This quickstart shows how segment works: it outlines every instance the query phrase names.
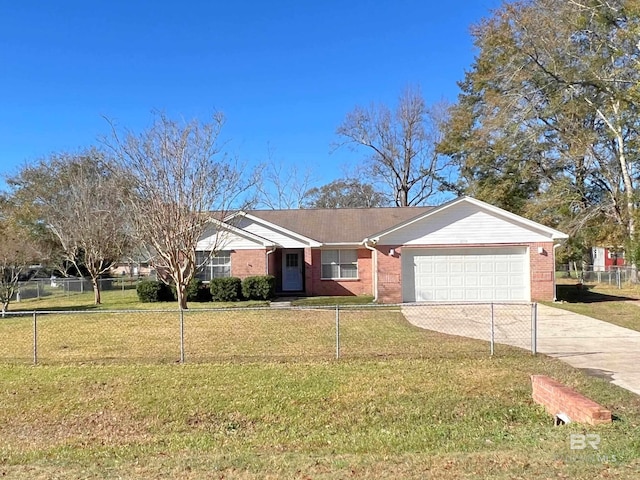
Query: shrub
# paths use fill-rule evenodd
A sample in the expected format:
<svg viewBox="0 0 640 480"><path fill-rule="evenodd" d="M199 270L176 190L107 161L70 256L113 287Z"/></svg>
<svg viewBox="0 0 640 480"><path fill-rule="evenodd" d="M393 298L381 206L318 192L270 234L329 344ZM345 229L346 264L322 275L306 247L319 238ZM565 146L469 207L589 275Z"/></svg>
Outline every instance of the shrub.
<svg viewBox="0 0 640 480"><path fill-rule="evenodd" d="M149 280L144 280L139 282L136 289L139 300L144 303L171 301L175 300L175 298L172 289L167 285L161 281Z"/></svg>
<svg viewBox="0 0 640 480"><path fill-rule="evenodd" d="M211 292L208 286L203 284L201 280L194 277L190 282L187 288L187 301L204 302L210 302L212 298Z"/></svg>
<svg viewBox="0 0 640 480"><path fill-rule="evenodd" d="M199 279L194 277L190 281L187 286L186 291L187 302L207 302L211 301L211 294L209 288ZM172 284L171 290L174 297L177 298L176 287Z"/></svg>
<svg viewBox="0 0 640 480"><path fill-rule="evenodd" d="M210 288L211 296L213 301L223 301L221 302L237 301L241 299L241 280L236 277L226 277L222 278L215 278L210 281Z"/></svg>
<svg viewBox="0 0 640 480"><path fill-rule="evenodd" d="M275 295L275 277L270 275L264 276L254 276L245 278L242 282L242 293L244 298L254 300L267 300L272 299Z"/></svg>

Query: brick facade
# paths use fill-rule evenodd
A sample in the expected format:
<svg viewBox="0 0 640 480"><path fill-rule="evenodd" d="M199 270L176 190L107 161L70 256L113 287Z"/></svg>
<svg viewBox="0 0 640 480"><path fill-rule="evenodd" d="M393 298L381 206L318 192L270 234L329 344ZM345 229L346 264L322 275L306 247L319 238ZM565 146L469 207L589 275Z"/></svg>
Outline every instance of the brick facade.
<svg viewBox="0 0 640 480"><path fill-rule="evenodd" d="M242 279L251 276L265 275L267 271L266 266L267 257L266 256L266 249L253 249L249 250L231 250L231 276L238 277Z"/></svg>
<svg viewBox="0 0 640 480"><path fill-rule="evenodd" d="M401 260L402 250L400 246L396 245L385 245L376 247L378 252L377 257L378 283L378 301L381 303L402 303L402 275ZM390 249L394 249L394 256L390 255Z"/></svg>
<svg viewBox="0 0 640 480"><path fill-rule="evenodd" d="M372 266L372 252L364 248L358 249L358 279L334 280L322 279L322 274L321 249L305 249L305 286L306 294L310 296L373 295Z"/></svg>
<svg viewBox="0 0 640 480"><path fill-rule="evenodd" d="M529 245L530 267L530 277L531 299L534 301L553 301L555 297L555 283L554 279L555 273L555 264L553 242L545 242L543 243L533 243ZM538 251L542 249L541 253Z"/></svg>
<svg viewBox="0 0 640 480"><path fill-rule="evenodd" d="M358 279L350 280L327 280L322 278L321 249L306 248L303 255L304 263L304 295L311 296L374 295L373 266L372 252L365 248L358 249ZM402 268L401 263L402 245L382 245L377 247L377 267L378 301L382 303L402 303ZM526 244L529 248L531 300L536 301L549 301L554 299L554 254L552 242ZM278 278L282 273L281 265L282 257L281 250L267 255L267 249L253 249L251 250L233 250L231 254L231 275L241 278L256 275L264 275L268 272ZM440 245L436 248L460 248L460 245ZM497 245L465 245L465 248L474 247L493 247ZM390 249L394 249L394 256L390 255Z"/></svg>

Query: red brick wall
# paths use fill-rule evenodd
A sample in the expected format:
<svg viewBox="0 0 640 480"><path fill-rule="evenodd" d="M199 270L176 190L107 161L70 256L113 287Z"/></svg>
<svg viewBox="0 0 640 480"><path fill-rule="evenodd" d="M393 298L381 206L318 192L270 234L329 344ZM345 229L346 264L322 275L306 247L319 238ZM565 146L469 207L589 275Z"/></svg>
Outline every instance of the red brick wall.
<svg viewBox="0 0 640 480"><path fill-rule="evenodd" d="M321 249L305 249L305 286L306 294L310 296L329 296L352 295L373 295L372 268L372 251L360 247L358 250L358 279L348 280L328 280L322 279L322 274Z"/></svg>
<svg viewBox="0 0 640 480"><path fill-rule="evenodd" d="M542 375L534 375L531 377L532 383L532 396L534 401L544 406L548 413L554 416L560 413L568 415L571 421L593 425L612 422L611 411L606 409L595 402L585 397L572 389L549 377Z"/></svg>
<svg viewBox="0 0 640 480"><path fill-rule="evenodd" d="M553 242L543 242L541 243L534 243L530 244L530 277L531 299L535 301L553 301L555 296L554 287L555 263L553 246ZM539 247L543 248L543 253L539 253Z"/></svg>
<svg viewBox="0 0 640 480"><path fill-rule="evenodd" d="M378 253L377 259L378 279L378 301L381 303L402 303L402 293L401 262L402 248L397 245L385 245L377 247ZM395 250L394 256L389 255L392 248Z"/></svg>
<svg viewBox="0 0 640 480"><path fill-rule="evenodd" d="M256 249L254 250L233 250L231 253L231 276L242 278L250 276L262 275L266 274L266 249Z"/></svg>

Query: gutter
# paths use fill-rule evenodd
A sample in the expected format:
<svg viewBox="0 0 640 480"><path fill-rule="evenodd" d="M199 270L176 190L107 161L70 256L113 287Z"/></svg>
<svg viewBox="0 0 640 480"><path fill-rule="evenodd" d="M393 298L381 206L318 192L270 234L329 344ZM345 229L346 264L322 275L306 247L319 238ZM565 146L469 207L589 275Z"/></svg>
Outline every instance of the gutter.
<svg viewBox="0 0 640 480"><path fill-rule="evenodd" d="M373 302L377 304L378 298L378 250L369 244L375 245L376 242L366 238L360 243L367 249L373 252L372 254L373 266L373 296L374 294Z"/></svg>

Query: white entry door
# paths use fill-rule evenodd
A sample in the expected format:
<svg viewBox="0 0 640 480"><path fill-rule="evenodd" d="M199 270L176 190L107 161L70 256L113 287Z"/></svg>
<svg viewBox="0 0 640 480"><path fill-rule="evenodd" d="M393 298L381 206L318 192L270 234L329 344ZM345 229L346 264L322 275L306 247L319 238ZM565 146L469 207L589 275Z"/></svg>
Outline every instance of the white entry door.
<svg viewBox="0 0 640 480"><path fill-rule="evenodd" d="M526 247L502 247L504 248L412 249L402 249L403 297L404 301L476 302L493 301L526 301L530 299L527 262L528 258Z"/></svg>
<svg viewBox="0 0 640 480"><path fill-rule="evenodd" d="M303 287L303 283L302 252L298 251L290 251L284 250L282 257L282 270L283 274L282 279L282 291L301 291Z"/></svg>

